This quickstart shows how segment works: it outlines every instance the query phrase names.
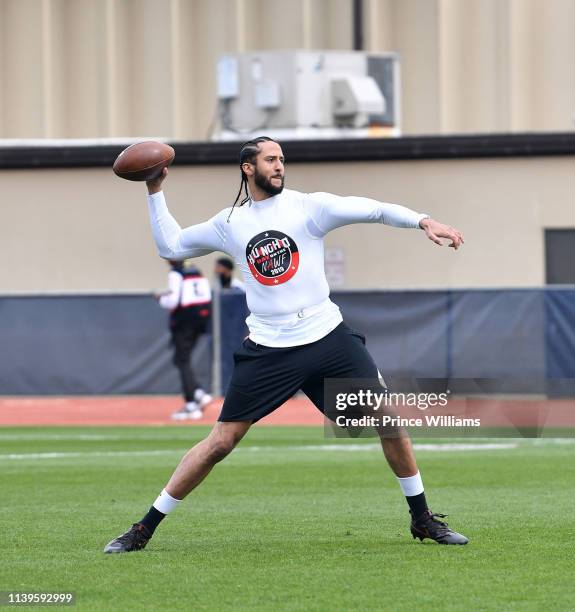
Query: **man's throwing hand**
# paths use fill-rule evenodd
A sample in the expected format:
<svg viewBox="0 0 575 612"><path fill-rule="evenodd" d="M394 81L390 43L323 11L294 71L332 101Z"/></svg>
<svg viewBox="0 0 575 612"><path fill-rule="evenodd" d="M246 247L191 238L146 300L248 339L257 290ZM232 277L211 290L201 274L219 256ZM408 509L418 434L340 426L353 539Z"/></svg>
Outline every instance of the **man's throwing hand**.
<svg viewBox="0 0 575 612"><path fill-rule="evenodd" d="M166 177L168 173L168 169L166 166L163 170L161 175L157 178L146 182L147 187L148 189L148 193L151 195L158 192L162 190L162 183Z"/></svg>
<svg viewBox="0 0 575 612"><path fill-rule="evenodd" d="M428 238L440 246L444 246L441 238L446 238L452 241L449 246L457 250L464 242L464 239L461 233L454 228L438 222L430 218L425 218L420 221L420 226L425 232Z"/></svg>

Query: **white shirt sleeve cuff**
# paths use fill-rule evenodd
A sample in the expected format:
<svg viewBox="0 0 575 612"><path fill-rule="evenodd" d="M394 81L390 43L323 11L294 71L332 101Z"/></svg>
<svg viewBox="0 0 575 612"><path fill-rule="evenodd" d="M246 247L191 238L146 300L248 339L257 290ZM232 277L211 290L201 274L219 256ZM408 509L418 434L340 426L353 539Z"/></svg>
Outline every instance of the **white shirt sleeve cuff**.
<svg viewBox="0 0 575 612"><path fill-rule="evenodd" d="M157 200L163 198L163 191L160 191L153 194L148 194L148 196L147 196L149 201L152 202Z"/></svg>
<svg viewBox="0 0 575 612"><path fill-rule="evenodd" d="M430 218L432 217L428 214L424 213L418 215L419 218L417 224L420 229L422 229L421 228L420 224L421 220Z"/></svg>

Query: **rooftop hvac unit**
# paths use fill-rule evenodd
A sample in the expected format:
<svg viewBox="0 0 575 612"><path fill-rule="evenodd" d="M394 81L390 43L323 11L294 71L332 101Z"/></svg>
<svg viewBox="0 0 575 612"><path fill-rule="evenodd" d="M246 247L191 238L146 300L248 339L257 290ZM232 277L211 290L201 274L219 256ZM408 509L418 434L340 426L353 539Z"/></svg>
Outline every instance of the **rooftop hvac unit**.
<svg viewBox="0 0 575 612"><path fill-rule="evenodd" d="M400 136L400 86L399 61L396 53L379 53L327 51L263 51L222 56L218 64L218 92L219 128L213 136L214 140L245 140L262 133L279 138L330 138L337 137Z"/></svg>

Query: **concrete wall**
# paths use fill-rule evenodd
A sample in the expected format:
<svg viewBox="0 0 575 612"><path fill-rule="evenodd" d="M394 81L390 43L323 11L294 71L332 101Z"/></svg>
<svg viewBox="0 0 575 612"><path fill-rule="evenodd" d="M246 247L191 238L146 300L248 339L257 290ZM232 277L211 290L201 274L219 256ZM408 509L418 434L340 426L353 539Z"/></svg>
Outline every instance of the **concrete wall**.
<svg viewBox="0 0 575 612"><path fill-rule="evenodd" d="M289 0L289 8L284 0L0 0L0 138L164 136L189 140L205 138L216 107L216 61L221 54L264 49L352 49L352 0ZM402 65L404 134L497 131L572 130L575 105L575 6L574 0L364 0L365 48L372 51L400 51Z"/></svg>
<svg viewBox="0 0 575 612"><path fill-rule="evenodd" d="M363 195L408 206L461 229L467 242L459 252L433 245L422 232L361 224L339 229L327 236L326 245L344 249L346 288L473 287L535 287L544 284L544 228L575 227L573 157L544 157L447 161L417 161L295 164L287 165L287 186L305 191L328 191L343 195ZM120 291L162 289L167 265L157 257L148 224L144 186L116 178L108 168L69 170L21 170L0 172L2 195L0 202L0 292L25 291ZM182 225L200 222L232 203L240 183L236 166L177 166L171 169L165 188L169 206ZM197 260L206 273L211 273L215 254Z"/></svg>

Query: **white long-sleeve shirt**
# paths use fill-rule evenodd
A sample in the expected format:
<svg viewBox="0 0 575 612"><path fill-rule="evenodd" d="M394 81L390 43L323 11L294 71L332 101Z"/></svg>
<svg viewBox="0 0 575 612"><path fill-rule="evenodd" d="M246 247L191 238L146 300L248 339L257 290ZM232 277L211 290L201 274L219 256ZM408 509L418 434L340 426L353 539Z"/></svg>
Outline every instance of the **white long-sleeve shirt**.
<svg viewBox="0 0 575 612"><path fill-rule="evenodd" d="M421 219L428 217L401 206L359 197L341 197L326 193L304 193L285 189L281 194L259 201L252 201L234 209L227 208L205 222L182 229L169 212L162 192L148 196L152 232L161 256L170 259L182 259L204 255L213 251L221 251L231 256L242 271L246 289L247 304L251 313L246 322L250 331L250 338L258 344L277 347L296 346L313 342L325 336L342 321L340 310L329 298L329 289L324 270L324 236L333 229L355 223L381 223L397 227L418 228Z"/></svg>

